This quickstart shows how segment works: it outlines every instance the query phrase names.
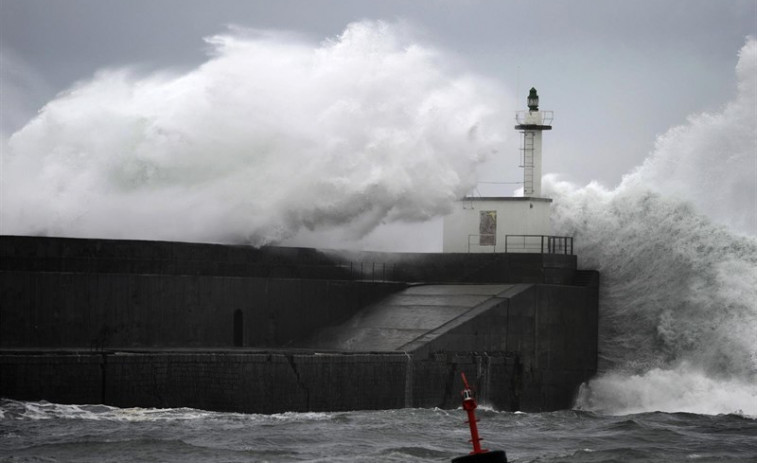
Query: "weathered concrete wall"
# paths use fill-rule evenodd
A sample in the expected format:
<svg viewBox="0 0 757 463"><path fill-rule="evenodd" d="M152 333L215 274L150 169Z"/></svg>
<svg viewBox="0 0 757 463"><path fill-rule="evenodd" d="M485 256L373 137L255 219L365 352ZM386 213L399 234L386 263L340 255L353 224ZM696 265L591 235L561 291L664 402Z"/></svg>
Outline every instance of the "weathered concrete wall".
<svg viewBox="0 0 757 463"><path fill-rule="evenodd" d="M486 253L479 254L459 253L393 253L371 252L343 252L323 251L335 260L340 260L367 279L379 278L384 275L393 280L410 282L445 283L528 283L573 284L576 275L577 257L573 255L554 254Z"/></svg>
<svg viewBox="0 0 757 463"><path fill-rule="evenodd" d="M581 384L589 379L597 372L597 287L587 287L547 285L517 285L504 294L500 303L492 302L491 309L457 327L415 353L420 354L424 351L460 351L473 350L471 344L475 341L478 352L484 350L495 356L500 351L513 362L512 367L509 405L511 409L538 411L553 410L563 408L571 402Z"/></svg>
<svg viewBox="0 0 757 463"><path fill-rule="evenodd" d="M405 287L402 283L366 282L335 280L274 279L201 275L174 275L1 271L0 277L0 347L31 347L46 348L69 347L222 347L235 345L234 333L235 313L240 313L243 332L241 345L257 347L278 347L303 336L318 327L343 320L360 308L376 299Z"/></svg>
<svg viewBox="0 0 757 463"><path fill-rule="evenodd" d="M371 351L384 351L416 352L441 337L447 338L454 337L456 333L453 328L476 318L486 316L492 305L500 301L499 294L514 285L437 284L433 285L414 285L402 291L382 299L361 310L340 326L332 326L296 343L296 347L334 351L360 352ZM465 338L458 342L448 341L457 351L502 350L500 344L488 342L487 336L500 338L504 324L489 325L485 330L472 333L457 331Z"/></svg>
<svg viewBox="0 0 757 463"><path fill-rule="evenodd" d="M0 236L0 270L101 274L106 273L139 274L242 276L272 278L350 279L349 266L315 249L274 247L255 248L250 246L195 243L122 240L59 238L18 236Z"/></svg>
<svg viewBox="0 0 757 463"><path fill-rule="evenodd" d="M262 248L205 244L1 236L0 247L0 347L198 347L250 346L255 347L281 347L319 328L345 319L367 304L405 286L401 281L503 281L556 283L575 280L575 256L372 253L342 253L338 256L301 248ZM305 278L283 278L270 275L309 275ZM390 277L400 282L373 281ZM353 278L369 276L369 281Z"/></svg>
<svg viewBox="0 0 757 463"><path fill-rule="evenodd" d="M162 354L117 354L107 356L105 397L108 403L119 406L188 407L217 410L268 413L287 411L308 411L398 408L404 405L404 376L406 359L397 356L363 355L344 356L340 355L324 356L273 353L241 354L228 353ZM365 390L372 390L374 394L366 394Z"/></svg>
<svg viewBox="0 0 757 463"><path fill-rule="evenodd" d="M507 399L498 398L497 403L507 402L509 408L517 410L552 410L561 408L571 401L580 385L596 374L597 344L597 321L596 288L589 287L517 284L466 314L444 325L441 329L405 346L417 358L447 352L485 352L492 358L506 358L510 363L508 380L509 395Z"/></svg>
<svg viewBox="0 0 757 463"><path fill-rule="evenodd" d="M0 354L0 390L3 396L24 400L46 400L64 403L101 403L122 407L190 407L209 410L266 413L289 411L328 411L414 407L456 408L460 403L460 372L464 372L476 390L481 403L505 410L541 410L546 404L520 404L518 398L523 392L517 378L517 366L512 358L501 355L473 354L442 354L422 359L403 354L326 354L274 352L198 352L121 352L95 353L81 352L32 354L20 352ZM561 408L571 406L568 400Z"/></svg>
<svg viewBox="0 0 757 463"><path fill-rule="evenodd" d="M322 251L308 248L253 247L194 243L8 236L0 236L0 270L13 271L54 272L97 274L110 273L130 274L201 275L277 278L327 279L340 280L358 279L376 281L498 283L531 283L572 284L576 273L576 255L526 254L408 253Z"/></svg>
<svg viewBox="0 0 757 463"><path fill-rule="evenodd" d="M0 396L22 400L46 400L61 403L104 403L103 388L103 355L87 352L69 353L65 354L44 352L29 352L27 353L0 353Z"/></svg>
<svg viewBox="0 0 757 463"><path fill-rule="evenodd" d="M93 402L125 406L185 406L209 409L260 412L418 407L457 407L460 370L476 383L483 402L507 410L551 410L569 407L576 387L590 376L596 366L597 272L576 271L576 256L354 253L326 254L313 250L144 242L13 237L0 237L0 396L77 403ZM423 346L396 353L321 354L280 350L291 342L323 327L342 322L371 302L403 288L412 281L498 283L514 284L518 290ZM247 348L228 352L233 345ZM268 352L251 351L252 346Z"/></svg>

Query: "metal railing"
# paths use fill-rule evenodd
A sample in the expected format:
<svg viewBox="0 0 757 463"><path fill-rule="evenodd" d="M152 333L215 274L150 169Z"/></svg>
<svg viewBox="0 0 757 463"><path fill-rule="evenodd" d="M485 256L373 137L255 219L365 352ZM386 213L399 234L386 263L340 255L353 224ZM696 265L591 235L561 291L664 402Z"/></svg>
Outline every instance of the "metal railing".
<svg viewBox="0 0 757 463"><path fill-rule="evenodd" d="M548 110L534 112L527 110L520 110L515 112L515 120L520 125L534 124L539 125L549 125L553 122L554 116L554 111Z"/></svg>
<svg viewBox="0 0 757 463"><path fill-rule="evenodd" d="M397 268L396 264L390 264L382 262L350 262L349 265L343 264L339 265L343 269L348 270L353 279L375 281L392 281L396 279L397 272Z"/></svg>
<svg viewBox="0 0 757 463"><path fill-rule="evenodd" d="M505 235L505 253L527 253L558 254L573 255L573 237L567 236L533 235Z"/></svg>
<svg viewBox="0 0 757 463"><path fill-rule="evenodd" d="M573 255L573 237L567 236L533 235L505 235L504 251L502 245L499 246L500 252L511 253L527 253L556 254ZM469 234L467 246L468 253L475 252L497 252L497 246L496 235Z"/></svg>

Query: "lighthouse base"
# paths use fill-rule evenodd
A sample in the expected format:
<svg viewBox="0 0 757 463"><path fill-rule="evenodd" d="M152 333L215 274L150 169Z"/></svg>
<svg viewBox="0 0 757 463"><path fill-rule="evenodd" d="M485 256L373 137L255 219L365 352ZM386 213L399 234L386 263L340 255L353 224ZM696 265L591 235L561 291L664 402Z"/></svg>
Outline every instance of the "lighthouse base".
<svg viewBox="0 0 757 463"><path fill-rule="evenodd" d="M505 451L499 450L482 453L474 454L453 458L451 463L507 463L507 459Z"/></svg>

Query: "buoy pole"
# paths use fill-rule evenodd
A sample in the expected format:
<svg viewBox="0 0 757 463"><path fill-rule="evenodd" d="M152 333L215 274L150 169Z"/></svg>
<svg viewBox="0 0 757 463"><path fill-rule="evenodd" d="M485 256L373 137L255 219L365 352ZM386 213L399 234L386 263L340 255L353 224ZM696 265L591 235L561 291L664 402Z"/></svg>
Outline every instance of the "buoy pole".
<svg viewBox="0 0 757 463"><path fill-rule="evenodd" d="M467 381L466 375L462 372L461 373L464 388L461 394L463 398L462 405L463 409L466 411L471 434L471 442L473 446L473 450L471 454L487 453L489 451L481 448L480 443L481 439L479 436L477 426L477 419L475 415L475 411L477 405L471 389Z"/></svg>
<svg viewBox="0 0 757 463"><path fill-rule="evenodd" d="M506 455L504 451L500 450L491 451L481 448L480 443L481 439L478 434L477 423L477 419L475 415L475 410L477 406L473 393L467 381L465 374L461 372L464 388L461 392L462 398L462 407L466 412L471 435L471 442L473 446L473 451L464 456L453 458L451 463L507 463Z"/></svg>

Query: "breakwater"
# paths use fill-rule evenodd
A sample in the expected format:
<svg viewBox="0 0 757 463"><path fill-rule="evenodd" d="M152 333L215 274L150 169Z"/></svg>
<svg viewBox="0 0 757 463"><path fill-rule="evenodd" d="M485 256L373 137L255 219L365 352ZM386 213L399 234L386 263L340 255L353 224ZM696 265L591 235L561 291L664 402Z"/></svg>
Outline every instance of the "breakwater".
<svg viewBox="0 0 757 463"><path fill-rule="evenodd" d="M28 400L43 399L68 403L105 403L120 406L192 407L215 410L261 412L457 406L460 370L475 380L483 400L497 408L511 410L551 410L569 407L577 387L596 372L597 300L598 274L576 269L576 256L512 255L341 253L291 248L260 248L201 244L21 237L0 237L0 396Z"/></svg>

